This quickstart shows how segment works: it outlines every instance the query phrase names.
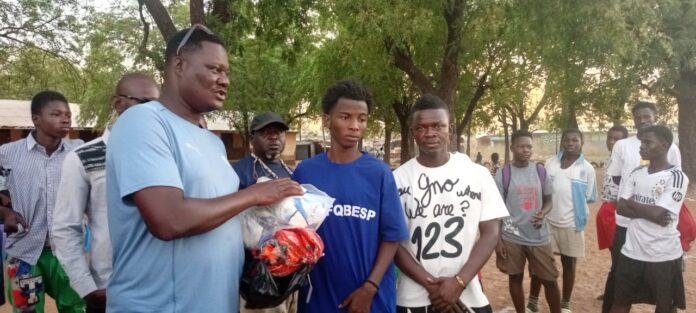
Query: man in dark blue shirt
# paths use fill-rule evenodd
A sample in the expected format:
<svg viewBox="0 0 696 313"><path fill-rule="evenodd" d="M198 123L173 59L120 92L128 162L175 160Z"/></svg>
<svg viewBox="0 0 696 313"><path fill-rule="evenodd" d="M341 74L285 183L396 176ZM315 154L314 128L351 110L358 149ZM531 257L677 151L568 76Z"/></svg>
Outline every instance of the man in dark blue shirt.
<svg viewBox="0 0 696 313"><path fill-rule="evenodd" d="M252 148L252 153L238 161L233 167L240 178L240 190L256 183L259 177L266 177L273 179L291 176L292 170L282 161L281 156L285 146L285 135L289 127L277 113L271 112L267 112L256 115L253 120L250 127Z"/></svg>
<svg viewBox="0 0 696 313"><path fill-rule="evenodd" d="M273 179L291 176L292 170L282 161L281 156L285 146L285 134L289 127L277 113L271 112L266 112L256 115L253 120L250 127L252 148L252 153L238 161L233 167L240 179L239 189L241 190L256 183L259 177L265 177ZM295 313L297 304L297 293L294 293L282 304L275 308L254 310L244 308L244 301L240 307L240 312L245 313Z"/></svg>

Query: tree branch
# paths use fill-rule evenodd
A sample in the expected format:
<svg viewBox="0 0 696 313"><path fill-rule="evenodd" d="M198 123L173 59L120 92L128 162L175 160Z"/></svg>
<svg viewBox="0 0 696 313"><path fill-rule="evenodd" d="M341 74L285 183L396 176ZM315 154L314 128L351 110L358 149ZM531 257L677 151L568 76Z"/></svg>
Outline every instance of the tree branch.
<svg viewBox="0 0 696 313"><path fill-rule="evenodd" d="M389 54L393 57L395 66L407 74L415 86L416 86L420 89L422 93L434 93L435 89L431 81L415 64L410 53L407 48L400 48L395 45L393 38L389 37L384 39L385 48Z"/></svg>
<svg viewBox="0 0 696 313"><path fill-rule="evenodd" d="M460 72L458 64L458 59L461 51L463 30L462 26L462 22L465 5L465 0L454 0L445 5L443 15L446 22L447 35L444 52L442 58L442 64L440 78L439 94L447 99L442 99L448 104L453 105L455 92L459 83Z"/></svg>
<svg viewBox="0 0 696 313"><path fill-rule="evenodd" d="M42 51L59 59L69 62L73 63L74 61L67 57L62 55L55 51L41 47L37 45L32 42L28 42L11 36L7 36L3 34L0 34L0 37L8 39L8 40L16 42L23 46L34 48Z"/></svg>
<svg viewBox="0 0 696 313"><path fill-rule="evenodd" d="M550 101L550 92L547 92L548 88L546 88L544 92L544 94L540 100L537 104L532 113L526 120L527 123L530 124L535 121L543 108L545 108Z"/></svg>
<svg viewBox="0 0 696 313"><path fill-rule="evenodd" d="M140 44L138 49L140 53L151 59L155 64L156 68L160 71L164 71L164 65L158 55L147 49L147 44L149 36L150 30L150 25L145 18L143 12L143 5L142 1L139 6L139 11L140 19L143 25L143 38Z"/></svg>
<svg viewBox="0 0 696 313"><path fill-rule="evenodd" d="M230 9L233 5L234 0L213 0L211 4L211 12L214 19L222 24L226 24L232 21L233 15Z"/></svg>
<svg viewBox="0 0 696 313"><path fill-rule="evenodd" d="M655 94L655 88L657 88L653 85L649 85L640 81L639 84L644 90L648 92L648 94L652 96L653 95ZM669 88L665 87L664 92L669 95L676 98L679 94L673 88Z"/></svg>
<svg viewBox="0 0 696 313"><path fill-rule="evenodd" d="M307 112L300 113L295 115L289 115L288 118L289 119L285 122L288 124L290 124L296 120L296 119L309 115L309 112L305 111Z"/></svg>
<svg viewBox="0 0 696 313"><path fill-rule="evenodd" d="M463 118L457 126L457 136L461 136L465 127L470 123L473 117L473 113L479 101L484 94L486 89L488 88L486 83L489 75L489 71L487 71L482 75L478 79L477 87L474 94L470 100Z"/></svg>
<svg viewBox="0 0 696 313"><path fill-rule="evenodd" d="M205 24L204 0L190 0L190 16L191 24Z"/></svg>
<svg viewBox="0 0 696 313"><path fill-rule="evenodd" d="M32 27L28 27L28 21L17 27L9 26L0 28L0 36L8 36L12 34L17 34L23 31L28 32L37 33L37 30L61 17L60 13L57 15L52 17L44 21L39 24Z"/></svg>
<svg viewBox="0 0 696 313"><path fill-rule="evenodd" d="M159 30L163 37L166 43L177 31L177 30L170 16L165 7L160 0L138 0L138 2L141 6L145 5L148 11L154 20Z"/></svg>

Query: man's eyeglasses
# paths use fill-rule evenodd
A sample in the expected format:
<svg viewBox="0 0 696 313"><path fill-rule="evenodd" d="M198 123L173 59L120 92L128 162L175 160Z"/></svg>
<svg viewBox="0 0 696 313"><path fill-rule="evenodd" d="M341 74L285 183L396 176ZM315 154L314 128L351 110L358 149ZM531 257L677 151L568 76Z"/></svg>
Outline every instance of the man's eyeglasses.
<svg viewBox="0 0 696 313"><path fill-rule="evenodd" d="M122 97L123 97L127 99L135 101L139 104L147 103L148 102L153 101L152 99L142 98L120 94L117 96Z"/></svg>
<svg viewBox="0 0 696 313"><path fill-rule="evenodd" d="M180 56L180 51L186 44L190 38L194 31L198 29L210 35L214 35L214 33L209 29L203 25L201 24L194 24L185 35L178 46L176 52L176 56Z"/></svg>

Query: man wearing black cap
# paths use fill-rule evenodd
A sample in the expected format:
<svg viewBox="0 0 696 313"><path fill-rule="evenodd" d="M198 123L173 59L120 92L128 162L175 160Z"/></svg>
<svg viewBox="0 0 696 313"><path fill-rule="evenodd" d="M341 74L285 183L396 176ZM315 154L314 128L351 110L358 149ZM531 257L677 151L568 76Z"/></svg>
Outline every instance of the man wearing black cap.
<svg viewBox="0 0 696 313"><path fill-rule="evenodd" d="M252 149L252 153L236 163L233 167L240 179L239 190L243 189L256 183L259 177L266 177L273 179L291 176L292 170L281 160L281 154L285 146L285 134L289 127L277 113L271 112L266 112L256 115L253 119L250 126Z"/></svg>
<svg viewBox="0 0 696 313"><path fill-rule="evenodd" d="M252 153L238 161L233 167L240 179L239 189L241 190L256 183L258 178L263 177L273 179L291 176L292 171L282 160L281 155L285 146L285 134L289 127L277 113L271 112L265 112L257 115L253 118L250 127L252 149ZM274 308L262 309L245 309L243 299L241 299L240 312L245 313L292 313L296 312L297 300L297 293L293 293L284 303Z"/></svg>

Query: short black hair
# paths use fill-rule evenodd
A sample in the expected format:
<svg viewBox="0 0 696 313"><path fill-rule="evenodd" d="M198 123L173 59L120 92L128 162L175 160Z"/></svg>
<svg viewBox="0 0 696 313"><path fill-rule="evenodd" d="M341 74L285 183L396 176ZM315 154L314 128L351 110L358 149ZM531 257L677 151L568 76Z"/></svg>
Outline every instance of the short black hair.
<svg viewBox="0 0 696 313"><path fill-rule="evenodd" d="M668 128L664 126L660 125L654 125L639 130L637 136L640 139L644 134L648 133L652 133L659 139L666 143L668 148L673 143L673 136L672 131Z"/></svg>
<svg viewBox="0 0 696 313"><path fill-rule="evenodd" d="M567 129L562 132L561 141L563 141L568 134L573 134L571 133L578 134L578 135L583 142L584 140L583 134L579 129L575 128L571 128Z"/></svg>
<svg viewBox="0 0 696 313"><path fill-rule="evenodd" d="M616 126L612 126L608 131L608 133L613 132L621 132L622 134L622 138L627 138L628 136L628 131L626 127L619 125L614 125Z"/></svg>
<svg viewBox="0 0 696 313"><path fill-rule="evenodd" d="M493 162L497 162L499 159L499 154L496 152L495 152L491 154L491 159Z"/></svg>
<svg viewBox="0 0 696 313"><path fill-rule="evenodd" d="M68 104L68 100L66 99L64 95L58 92L50 90L46 90L40 92L33 96L31 103L31 115L39 115L43 109L49 102L54 101L60 101Z"/></svg>
<svg viewBox="0 0 696 313"><path fill-rule="evenodd" d="M182 48L181 47L180 53L196 50L202 48L202 42L209 42L225 46L221 38L215 34L211 34L201 29L195 29ZM191 28L187 28L178 32L168 40L165 52L165 63L168 63L172 58L176 56L178 47L181 42Z"/></svg>
<svg viewBox="0 0 696 313"><path fill-rule="evenodd" d="M511 141L509 142L513 145L518 138L524 137L528 137L531 139L533 139L533 137L532 133L527 130L521 129L517 129L519 130L514 131L511 136Z"/></svg>
<svg viewBox="0 0 696 313"><path fill-rule="evenodd" d="M331 110L334 108L338 101L342 98L358 101L364 101L367 105L368 113L371 112L374 104L372 95L366 87L356 80L348 79L344 79L336 82L327 89L322 99L322 109L324 114L330 114Z"/></svg>
<svg viewBox="0 0 696 313"><path fill-rule="evenodd" d="M633 107L631 111L632 114L635 114L636 111L641 109L646 108L650 109L654 114L657 114L657 109L655 103L646 101L638 101Z"/></svg>
<svg viewBox="0 0 696 313"><path fill-rule="evenodd" d="M428 93L419 98L412 107L410 111L410 116L413 117L414 113L418 111L426 110L431 109L442 109L446 111L449 119L449 112L448 107L444 101L439 97L433 94Z"/></svg>

